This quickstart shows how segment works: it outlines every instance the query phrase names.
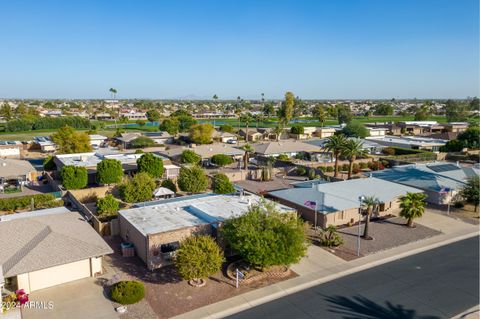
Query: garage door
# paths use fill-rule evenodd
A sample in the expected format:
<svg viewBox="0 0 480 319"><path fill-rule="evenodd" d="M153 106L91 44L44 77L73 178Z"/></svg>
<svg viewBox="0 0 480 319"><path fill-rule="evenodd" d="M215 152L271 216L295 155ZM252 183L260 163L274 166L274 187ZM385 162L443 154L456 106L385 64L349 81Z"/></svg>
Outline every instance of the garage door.
<svg viewBox="0 0 480 319"><path fill-rule="evenodd" d="M53 286L88 277L90 276L90 263L89 259L53 267L29 273L30 290L33 291Z"/></svg>

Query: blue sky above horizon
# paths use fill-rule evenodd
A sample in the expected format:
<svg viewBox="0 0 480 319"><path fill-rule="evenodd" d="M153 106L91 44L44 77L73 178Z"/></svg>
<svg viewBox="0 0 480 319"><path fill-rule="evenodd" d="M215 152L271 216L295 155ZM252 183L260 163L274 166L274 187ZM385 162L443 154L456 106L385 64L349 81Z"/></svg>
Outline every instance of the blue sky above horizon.
<svg viewBox="0 0 480 319"><path fill-rule="evenodd" d="M118 89L118 98L211 98L215 93L221 98L259 98L262 92L269 98L281 98L287 89L304 99L359 98L460 98L479 95L479 0L413 0L273 1L207 1L20 1L0 2L0 98L107 98L110 86Z"/></svg>

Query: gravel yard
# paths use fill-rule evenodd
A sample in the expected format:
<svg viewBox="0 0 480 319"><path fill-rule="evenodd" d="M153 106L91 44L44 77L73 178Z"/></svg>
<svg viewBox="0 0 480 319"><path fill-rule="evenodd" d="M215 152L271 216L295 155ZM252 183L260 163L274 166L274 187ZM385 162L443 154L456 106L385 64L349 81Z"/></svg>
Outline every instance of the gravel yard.
<svg viewBox="0 0 480 319"><path fill-rule="evenodd" d="M119 249L120 240L116 238L104 238L112 247L116 253L104 257L104 267L107 271L102 277L109 279L115 274L119 275L121 280L139 280L145 284L146 298L135 305L127 305L128 313L120 315L120 319L130 319L169 318L182 313L213 303L284 280L297 276L293 271L290 276L280 279L268 278L248 285L240 285L239 289L235 289L235 284L225 275L225 271L216 274L208 279L206 286L200 288L191 286L185 281L180 278L173 266L164 267L150 272L137 256L125 258L121 256Z"/></svg>
<svg viewBox="0 0 480 319"><path fill-rule="evenodd" d="M371 222L369 228L369 235L375 239L367 240L361 239L360 248L360 257L398 246L417 241L437 235L442 234L440 232L418 224L414 222L415 228L410 228L405 226L405 219L398 217L393 217L382 219ZM338 232L344 240L344 244L334 249L324 248L328 251L333 253L339 257L346 260L352 260L357 258L357 245L358 225L339 229ZM361 236L363 233L363 222L361 228Z"/></svg>

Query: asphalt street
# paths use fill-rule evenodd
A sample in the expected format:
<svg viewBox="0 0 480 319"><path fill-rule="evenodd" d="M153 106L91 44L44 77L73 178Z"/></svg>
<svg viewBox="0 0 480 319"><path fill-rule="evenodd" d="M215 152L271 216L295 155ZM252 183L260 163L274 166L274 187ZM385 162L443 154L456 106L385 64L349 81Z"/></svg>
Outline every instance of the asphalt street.
<svg viewBox="0 0 480 319"><path fill-rule="evenodd" d="M228 317L232 319L255 318L267 319L274 318L296 319L309 318L359 318L422 319L449 318L479 304L479 237L476 237L457 242L340 278L261 305Z"/></svg>

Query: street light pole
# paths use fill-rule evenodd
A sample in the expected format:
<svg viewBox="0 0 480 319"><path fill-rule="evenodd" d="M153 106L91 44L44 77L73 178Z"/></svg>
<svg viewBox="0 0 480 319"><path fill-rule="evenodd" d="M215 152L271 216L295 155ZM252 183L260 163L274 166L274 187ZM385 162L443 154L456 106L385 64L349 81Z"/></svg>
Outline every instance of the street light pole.
<svg viewBox="0 0 480 319"><path fill-rule="evenodd" d="M361 227L361 210L364 198L365 197L361 196L360 195L359 200L360 205L358 211L359 215L358 228L357 245L357 256L360 256L360 245Z"/></svg>

